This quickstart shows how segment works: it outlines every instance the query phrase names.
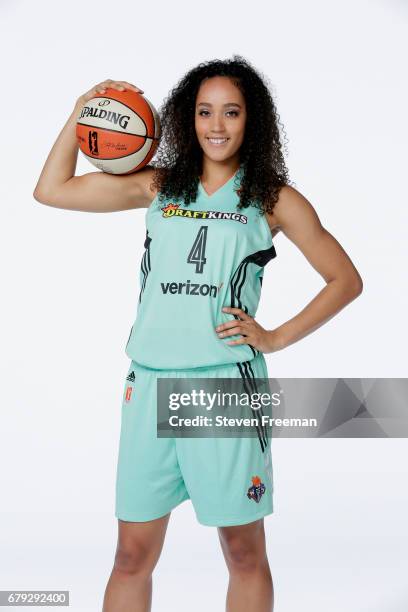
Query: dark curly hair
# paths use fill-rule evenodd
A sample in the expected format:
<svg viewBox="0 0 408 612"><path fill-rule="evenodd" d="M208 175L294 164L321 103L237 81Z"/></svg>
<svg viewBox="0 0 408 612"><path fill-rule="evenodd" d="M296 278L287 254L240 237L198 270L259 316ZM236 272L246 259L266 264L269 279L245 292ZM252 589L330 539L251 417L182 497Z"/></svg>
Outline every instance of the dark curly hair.
<svg viewBox="0 0 408 612"><path fill-rule="evenodd" d="M239 150L239 158L243 171L238 208L245 208L251 205L258 208L263 212L271 213L277 200L281 187L290 183L288 172L285 164L279 130L280 125L283 129L271 94L266 84L267 79L251 66L249 62L239 55L233 55L232 59L202 62L183 76L167 97L159 111L161 126L161 140L152 165L155 169L153 183L158 191L160 202L167 198L182 198L185 204L196 201L199 179L203 170L203 153L195 132L195 107L198 90L203 80L216 76L228 76L240 90L245 98L247 114L244 139Z"/></svg>

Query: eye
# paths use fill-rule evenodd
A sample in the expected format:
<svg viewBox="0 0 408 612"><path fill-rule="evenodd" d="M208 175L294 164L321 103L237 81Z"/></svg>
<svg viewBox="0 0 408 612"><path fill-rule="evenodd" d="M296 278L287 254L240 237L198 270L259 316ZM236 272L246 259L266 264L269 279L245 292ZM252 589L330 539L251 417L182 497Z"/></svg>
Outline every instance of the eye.
<svg viewBox="0 0 408 612"><path fill-rule="evenodd" d="M234 116L238 116L238 111L232 110L231 111L227 111L227 115L231 114L231 112ZM209 111L206 110L202 110L198 112L199 116L202 116L204 112L205 113L209 114Z"/></svg>

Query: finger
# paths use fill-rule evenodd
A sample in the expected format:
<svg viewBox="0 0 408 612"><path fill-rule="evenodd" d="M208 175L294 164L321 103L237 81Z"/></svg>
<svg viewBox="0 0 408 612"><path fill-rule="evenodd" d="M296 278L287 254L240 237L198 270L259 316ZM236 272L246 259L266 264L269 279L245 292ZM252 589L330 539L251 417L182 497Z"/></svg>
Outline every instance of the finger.
<svg viewBox="0 0 408 612"><path fill-rule="evenodd" d="M228 331L220 332L218 333L218 337L221 338L241 333L241 329L236 326L234 327L227 330Z"/></svg>
<svg viewBox="0 0 408 612"><path fill-rule="evenodd" d="M247 324L246 322L238 320L233 320L220 324L214 329L218 332L223 331L232 327L238 326L243 324Z"/></svg>
<svg viewBox="0 0 408 612"><path fill-rule="evenodd" d="M223 307L222 311L227 312L232 314L236 314L241 317L242 320L250 320L252 317L249 316L246 312L239 308L231 307Z"/></svg>
<svg viewBox="0 0 408 612"><path fill-rule="evenodd" d="M123 83L124 82L110 80L106 80L98 85L98 87L100 87L105 90L105 89L109 88L121 90L127 89L126 88Z"/></svg>
<svg viewBox="0 0 408 612"><path fill-rule="evenodd" d="M109 83L105 82L98 84L95 88L95 90L100 91L105 91L108 87L112 86Z"/></svg>
<svg viewBox="0 0 408 612"><path fill-rule="evenodd" d="M132 84L128 82L122 81L123 84L128 87L135 90L135 91L143 93L143 90L139 88L133 84Z"/></svg>
<svg viewBox="0 0 408 612"><path fill-rule="evenodd" d="M144 91L136 87L132 86L126 86L118 84L113 84L108 86L111 88L120 91L125 91L128 89L130 89L136 92L137 93L143 94L145 92ZM100 91L106 91L106 88L104 88Z"/></svg>
<svg viewBox="0 0 408 612"><path fill-rule="evenodd" d="M225 344L230 345L236 345L247 344L249 343L248 339L244 338L241 338L241 339L230 341Z"/></svg>
<svg viewBox="0 0 408 612"><path fill-rule="evenodd" d="M132 89L136 91L138 93L143 93L143 90L133 85L128 82L124 81L116 81L117 88L120 89L122 88L126 90L127 89Z"/></svg>

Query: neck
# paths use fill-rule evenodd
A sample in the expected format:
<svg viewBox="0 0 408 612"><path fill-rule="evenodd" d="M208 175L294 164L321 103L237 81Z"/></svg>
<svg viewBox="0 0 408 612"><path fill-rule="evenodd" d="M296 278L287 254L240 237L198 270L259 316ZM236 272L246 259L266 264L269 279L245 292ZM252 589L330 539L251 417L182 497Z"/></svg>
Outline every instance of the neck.
<svg viewBox="0 0 408 612"><path fill-rule="evenodd" d="M216 185L224 183L232 177L238 170L240 166L239 159L235 158L219 162L203 157L203 169L200 178L201 182L207 185Z"/></svg>

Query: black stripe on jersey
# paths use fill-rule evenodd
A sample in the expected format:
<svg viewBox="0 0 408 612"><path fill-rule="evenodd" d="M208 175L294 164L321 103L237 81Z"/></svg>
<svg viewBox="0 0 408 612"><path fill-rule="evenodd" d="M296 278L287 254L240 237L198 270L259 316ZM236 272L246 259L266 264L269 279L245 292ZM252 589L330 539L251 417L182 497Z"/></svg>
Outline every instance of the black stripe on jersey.
<svg viewBox="0 0 408 612"><path fill-rule="evenodd" d="M230 282L231 292L231 306L240 308L248 314L248 310L247 306L243 305L240 298L243 285L246 278L246 269L249 264L246 257L240 264L232 277ZM252 345L248 344L251 350L254 357L259 353ZM235 319L239 320L239 316L234 313L233 315ZM236 287L240 281L241 275L242 273L242 280L238 288Z"/></svg>
<svg viewBox="0 0 408 612"><path fill-rule="evenodd" d="M246 361L245 364L246 368L250 371L252 378L251 382L253 386L254 390L255 393L259 393L255 382L255 378L256 378L253 370L251 361ZM267 445L268 437L267 429L266 425L261 425L261 427L263 434L265 442L265 445ZM262 405L259 409L259 413L263 416L265 415L263 414Z"/></svg>
<svg viewBox="0 0 408 612"><path fill-rule="evenodd" d="M259 393L255 382L255 377L250 360L242 363L242 365L244 368L251 386L252 393ZM267 430L265 425L260 425L260 429L262 433L263 441L265 446L267 446ZM262 406L257 410L257 414L260 414L262 418L264 415L263 411Z"/></svg>
<svg viewBox="0 0 408 612"><path fill-rule="evenodd" d="M132 325L129 335L126 345L125 349L125 351L127 347L132 333L133 327L133 325Z"/></svg>
<svg viewBox="0 0 408 612"><path fill-rule="evenodd" d="M140 297L143 291L144 291L145 285L149 270L147 264L147 251L146 251L143 256L141 264L141 267L143 275L142 285L140 295ZM139 300L140 302L140 298L139 296Z"/></svg>
<svg viewBox="0 0 408 612"><path fill-rule="evenodd" d="M245 366L250 362L242 362L244 363L237 362L236 364L238 367L240 373L243 380L244 386L245 391L249 396L251 392L249 388L248 383L250 383L252 387L254 382L250 380L250 376L248 372L248 368ZM261 434L261 429L259 424L255 426L257 430L258 437L260 444L262 452L265 452L266 443L263 432ZM255 410L251 408L252 412Z"/></svg>
<svg viewBox="0 0 408 612"><path fill-rule="evenodd" d="M151 239L148 235L148 230L146 230L146 236L144 244L145 251L142 258L141 265L141 271L143 275L142 285L139 296L139 303L141 300L141 296L144 290L148 274L151 268L150 259L150 247ZM125 350L129 343L133 328L132 325L129 335Z"/></svg>
<svg viewBox="0 0 408 612"><path fill-rule="evenodd" d="M230 283L231 295L231 307L237 307L243 310L248 314L248 307L242 304L241 297L242 289L245 283L248 264L253 263L261 267L265 266L270 260L276 257L276 251L273 244L269 249L261 250L249 255L242 260L232 276ZM255 357L260 352L249 344L248 345ZM239 320L239 315L234 314L235 319Z"/></svg>
<svg viewBox="0 0 408 612"><path fill-rule="evenodd" d="M267 249L258 251L248 256L246 259L262 267L266 265L269 261L277 256L275 248L273 244Z"/></svg>
<svg viewBox="0 0 408 612"><path fill-rule="evenodd" d="M239 285L237 288L236 295L240 305L240 309L242 307L242 303L240 298L241 296L242 288L245 282L246 278L248 263L250 262L246 261L245 262L245 263L242 267L242 271L240 280L239 281Z"/></svg>
<svg viewBox="0 0 408 612"><path fill-rule="evenodd" d="M141 265L141 271L143 275L142 285L139 296L139 302L140 304L142 294L145 288L147 278L149 273L151 269L150 252L150 245L152 240L148 235L148 230L146 230L146 236L144 244L145 251L142 258Z"/></svg>

